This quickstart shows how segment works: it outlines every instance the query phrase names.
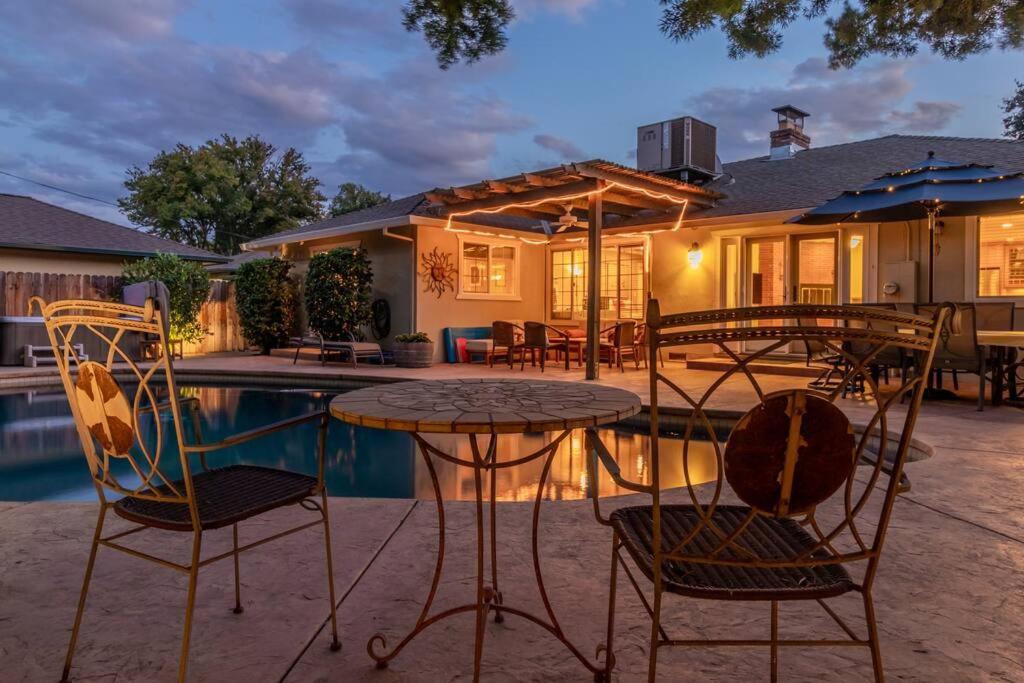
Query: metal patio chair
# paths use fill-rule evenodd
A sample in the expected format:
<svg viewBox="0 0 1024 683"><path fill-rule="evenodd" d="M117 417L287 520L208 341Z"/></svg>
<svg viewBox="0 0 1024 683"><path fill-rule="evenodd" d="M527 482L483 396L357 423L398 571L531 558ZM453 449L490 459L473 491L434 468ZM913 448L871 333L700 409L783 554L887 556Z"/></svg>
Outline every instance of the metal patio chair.
<svg viewBox="0 0 1024 683"><path fill-rule="evenodd" d="M565 369L569 370L569 334L562 330L539 322L527 321L524 325L524 331L522 347L521 370L525 369L526 352L529 351L531 358L531 363L535 365L537 360L537 352L539 352L541 373L545 370L548 351L554 351L558 354L565 353Z"/></svg>
<svg viewBox="0 0 1024 683"><path fill-rule="evenodd" d="M636 321L631 321L620 322L602 331L602 340L600 344L600 360L607 360L609 368L618 367L624 373L624 359L631 358L638 369L640 365L639 358L636 354L635 339ZM605 332L609 333L606 341L604 336Z"/></svg>
<svg viewBox="0 0 1024 683"><path fill-rule="evenodd" d="M140 307L110 302L68 299L47 304L38 299L51 343L56 352L59 370L100 504L100 508L61 680L68 680L97 553L102 545L189 575L178 679L185 680L199 569L219 560L234 558L235 614L243 613L239 581L239 553L316 525L323 525L329 591L332 650L340 649L337 629L327 496L324 480L324 456L328 415L322 411L287 419L214 442L202 442L197 400L179 398L171 360L166 354L166 328L159 309L150 298ZM208 456L218 450L249 443L256 438L308 423L318 425L318 470L315 476L244 464L208 467ZM318 514L316 519L239 547L238 523L271 510L295 504ZM185 564L144 552L123 544L122 539L152 528L192 534L191 559ZM157 338L153 361L141 367L121 345L129 331ZM204 559L200 554L205 533L230 526L233 549ZM74 342L86 336L101 340L106 351L100 362L83 360L74 352ZM136 526L104 536L105 520L110 511ZM115 470L131 469L129 478L117 477ZM191 441L184 413L191 417Z"/></svg>
<svg viewBox="0 0 1024 683"><path fill-rule="evenodd" d="M659 649L668 646L723 646L766 647L770 653L771 681L777 681L779 647L862 646L870 651L875 680L884 679L872 591L896 496L910 487L903 470L931 364L948 309L942 306L932 318L868 308L828 305L801 305L745 308L661 316L656 299L648 304L650 380L650 459L645 482L626 481L595 429L587 429L588 475L596 488L599 461L620 487L650 496L651 504L625 507L603 517L597 497L592 498L596 519L612 529L612 572L606 641L607 656L613 658L617 570L623 568L651 619L648 677L655 681ZM825 391L797 388L766 393L749 367L761 357L808 339L820 340L848 363L844 385L856 374L870 387L875 413L860 427L854 427L837 404L842 387ZM670 635L672 624L664 622L661 608L668 592L686 598L768 604L770 622L767 637L723 639L678 638ZM709 344L735 361L718 379L691 393L655 369L658 350ZM682 428L682 471L686 481L679 504L663 503L661 471L669 466L659 455L659 407L663 390L690 407ZM780 636L778 607L784 601L816 602L836 624L835 633L787 639ZM754 399L751 409L737 422L724 444L707 407L729 378L748 382ZM924 374L908 376L898 389L881 393L868 368L874 356L893 347L922 353ZM717 463L715 478L703 485L691 481L688 459L692 442L710 440ZM861 596L866 626L853 630L827 601L850 593ZM732 348L743 341L758 341L762 348L742 358ZM860 356L849 353L849 341L864 345ZM911 397L905 413L898 406L903 395ZM814 327L793 323L799 319L819 321ZM880 330L881 323L892 323L893 332ZM654 589L649 600L641 582ZM763 326L747 326L752 321L766 321Z"/></svg>
<svg viewBox="0 0 1024 683"><path fill-rule="evenodd" d="M930 374L937 389L942 389L944 372L951 370L955 388L959 388L958 372L965 372L977 375L979 379L977 406L979 412L984 410L986 386L991 382L993 398L996 390L995 374L1002 371L998 363L990 363L990 358L979 345L977 339L978 321L976 307L974 303L957 303L949 325L941 335L939 346ZM920 304L916 306L918 314L927 316L933 313L940 304Z"/></svg>

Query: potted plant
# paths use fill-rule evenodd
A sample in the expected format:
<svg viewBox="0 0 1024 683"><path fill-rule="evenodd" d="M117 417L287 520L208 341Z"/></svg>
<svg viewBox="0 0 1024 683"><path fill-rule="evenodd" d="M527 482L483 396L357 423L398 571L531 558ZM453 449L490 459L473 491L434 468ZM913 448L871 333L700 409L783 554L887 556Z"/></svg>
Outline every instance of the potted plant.
<svg viewBox="0 0 1024 683"><path fill-rule="evenodd" d="M394 360L397 366L403 368L416 368L429 367L433 364L434 350L434 344L425 332L417 332L398 335L394 338L393 349Z"/></svg>

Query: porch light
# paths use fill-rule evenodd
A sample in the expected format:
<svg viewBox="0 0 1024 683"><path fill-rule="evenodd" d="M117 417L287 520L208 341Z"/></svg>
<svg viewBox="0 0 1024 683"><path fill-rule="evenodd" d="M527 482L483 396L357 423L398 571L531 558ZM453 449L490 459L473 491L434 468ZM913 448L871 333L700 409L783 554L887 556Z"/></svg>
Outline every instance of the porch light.
<svg viewBox="0 0 1024 683"><path fill-rule="evenodd" d="M703 255L699 242L694 241L688 251L687 258L691 268L696 268L702 263Z"/></svg>

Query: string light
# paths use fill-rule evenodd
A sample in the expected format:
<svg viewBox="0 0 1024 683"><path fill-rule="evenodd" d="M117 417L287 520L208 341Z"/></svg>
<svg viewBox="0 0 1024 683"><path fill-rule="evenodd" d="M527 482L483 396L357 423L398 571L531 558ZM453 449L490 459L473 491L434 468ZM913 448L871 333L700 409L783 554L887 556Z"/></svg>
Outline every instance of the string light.
<svg viewBox="0 0 1024 683"><path fill-rule="evenodd" d="M552 238L538 239L482 231L464 228L457 228L452 224L456 218L478 214L498 214L510 209L520 208L525 209L532 208L546 204L571 201L605 193L614 188L618 187L643 194L651 198L667 200L681 207L679 215L671 228L619 234L623 237L631 237L642 234L651 234L669 231L674 232L681 228L689 201L663 193L656 192L614 181L609 181L604 186L593 190L555 198L548 198L524 202L513 202L496 207L448 213L445 230L452 232L510 239L518 239L527 244L536 245L547 245L553 242ZM565 238L564 242L582 242L585 238Z"/></svg>

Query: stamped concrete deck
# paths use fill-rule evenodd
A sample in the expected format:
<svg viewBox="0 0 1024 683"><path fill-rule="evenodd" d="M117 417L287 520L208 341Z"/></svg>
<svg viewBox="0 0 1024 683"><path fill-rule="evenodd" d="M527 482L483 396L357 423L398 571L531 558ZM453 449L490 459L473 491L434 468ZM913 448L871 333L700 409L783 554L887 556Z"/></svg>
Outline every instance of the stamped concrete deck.
<svg viewBox="0 0 1024 683"><path fill-rule="evenodd" d="M875 592L888 679L906 681L1024 681L1024 413L1010 406L975 413L966 384L963 401L925 405L916 436L933 447L933 457L907 466L914 490L898 499ZM449 620L427 631L384 671L374 670L365 650L368 637L378 630L398 638L417 616L435 558L436 516L431 502L333 499L331 505L343 651L331 653L323 627L327 612L321 538L315 530L302 533L242 556L243 615L234 615L230 563L215 564L201 574L190 670L193 681L442 681L471 679L473 616ZM95 516L94 504L0 503L0 680L57 680ZM185 577L117 553L101 550L74 670L76 681L173 680L184 599ZM548 587L566 629L588 656L601 641L607 593L608 537L584 502L551 502L542 509L543 558ZM490 624L484 659L485 681L588 680L585 670L535 626L510 617L503 625ZM662 652L662 681L767 681L767 653L754 650L699 651L676 649ZM683 637L768 633L768 608L668 599L667 612ZM539 609L529 562L529 505L502 503L497 514L503 527L502 588L508 601ZM784 681L868 681L870 669L866 650L848 648L831 650L784 650L781 657ZM449 504L447 571L436 606L450 605L470 594L473 578L470 550L474 532L472 504ZM647 619L626 581L621 579L616 643L618 681L642 680L646 665ZM209 357L179 362L179 370L209 375L230 371L279 377L298 386L325 373L318 364L252 357ZM503 375L507 372L466 365L405 372L390 368L345 369L329 365L327 375L364 379ZM782 607L783 635L818 635L833 627L816 607ZM243 543L305 513L298 509L273 513L242 528ZM646 373L605 371L601 381L638 392L646 402ZM183 556L186 540L155 531L138 547ZM750 394L737 379L721 397L720 409L746 409ZM668 372L687 387L705 386L711 375L670 365ZM211 532L204 549L212 554L230 545L230 532ZM840 613L859 626L857 598L834 601ZM766 377L766 388L794 385L800 378ZM542 378L574 379L581 374L549 368ZM867 413L862 403L842 402L854 419ZM603 500L606 509L631 502L623 498ZM541 378L539 370L527 369L527 377Z"/></svg>

